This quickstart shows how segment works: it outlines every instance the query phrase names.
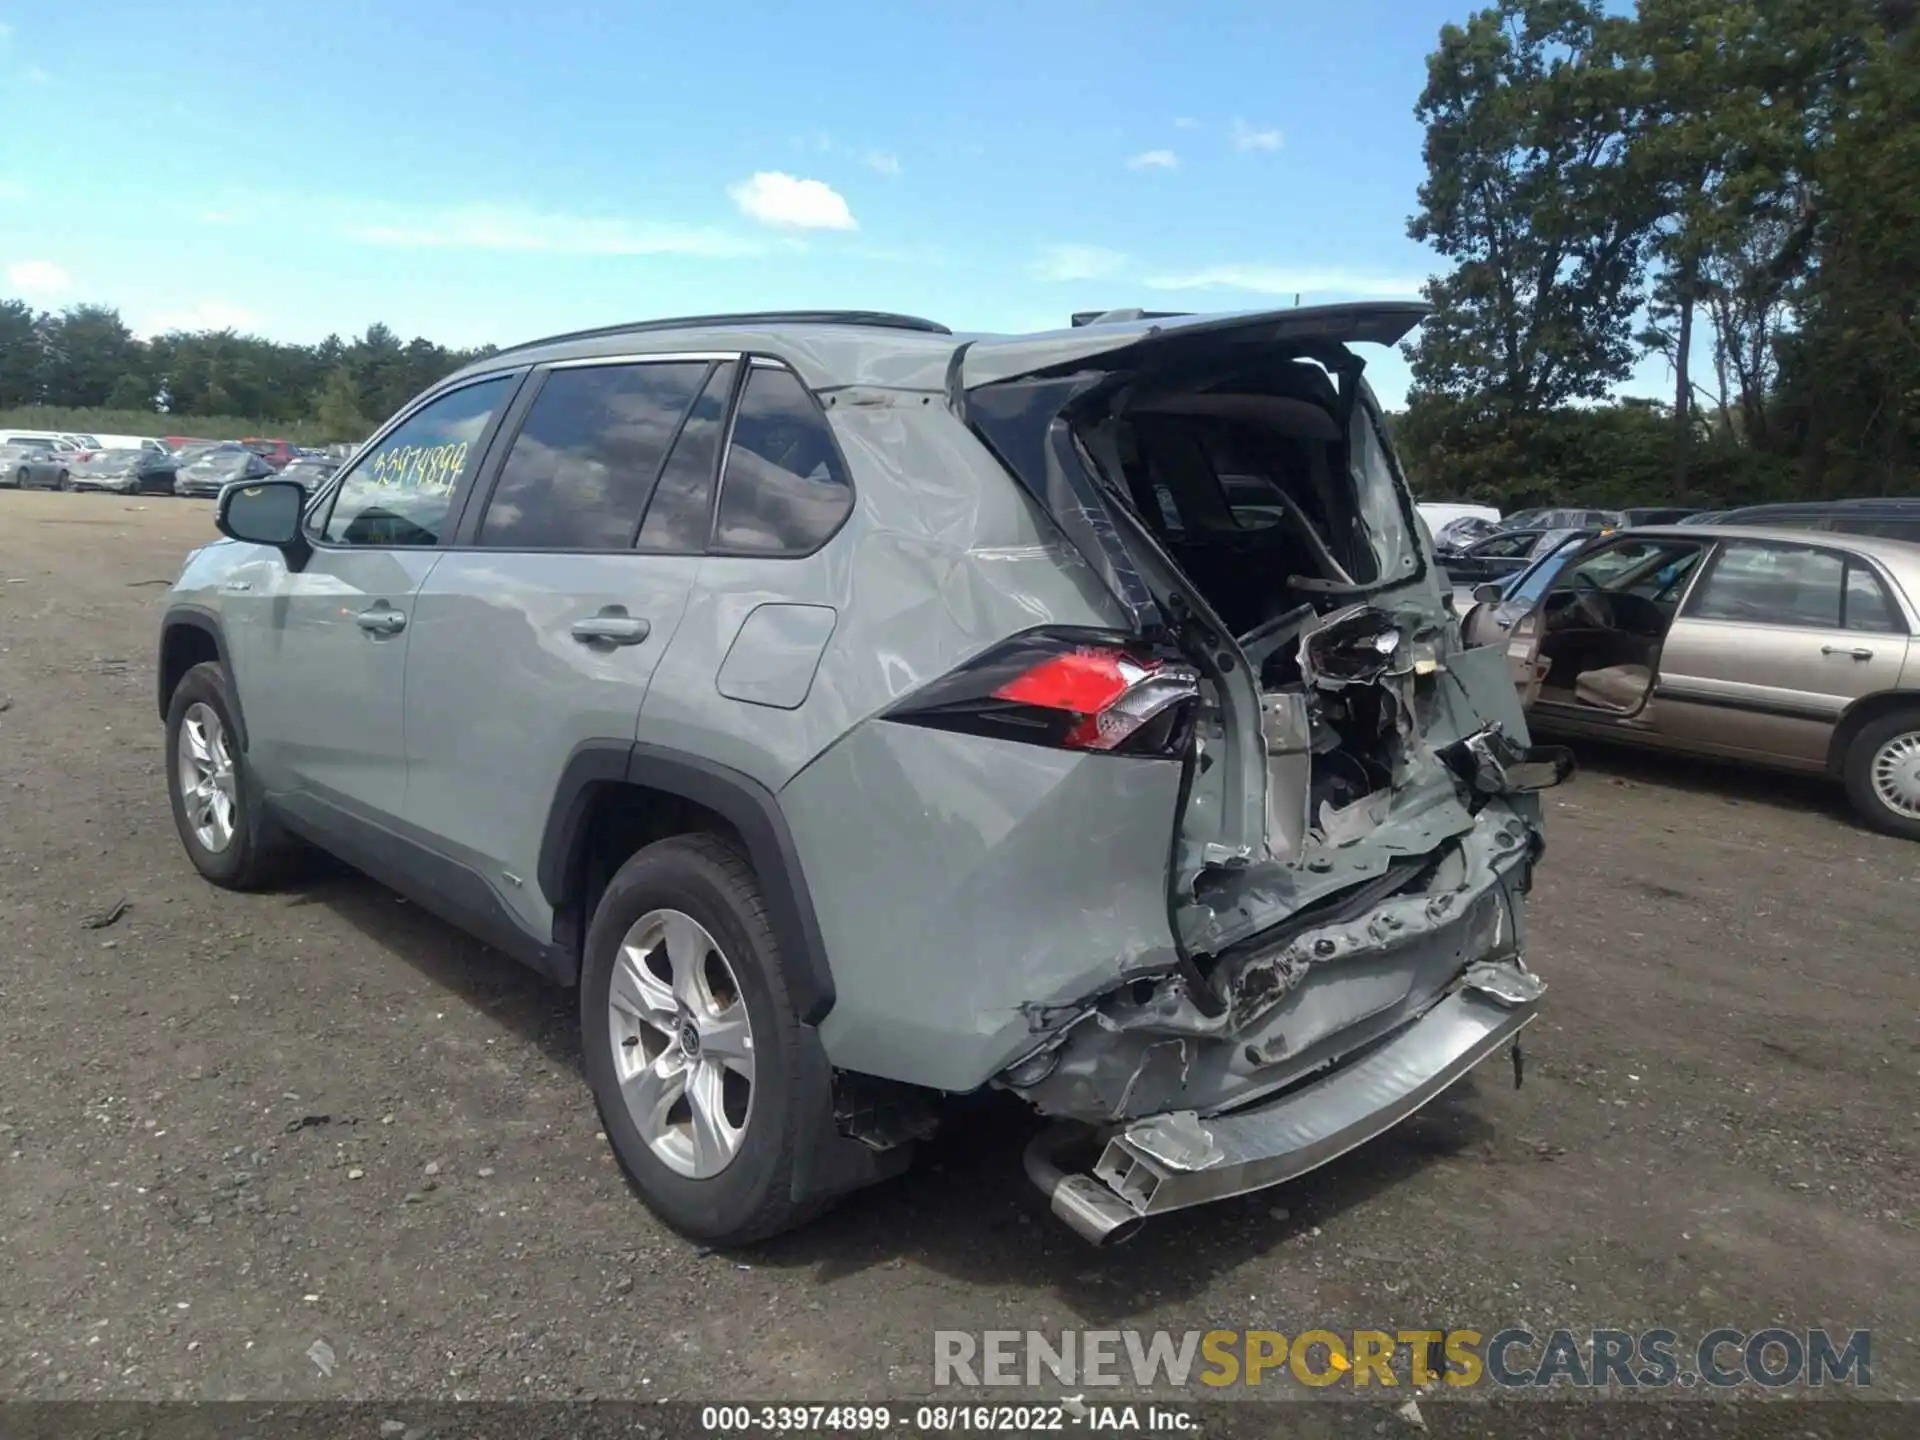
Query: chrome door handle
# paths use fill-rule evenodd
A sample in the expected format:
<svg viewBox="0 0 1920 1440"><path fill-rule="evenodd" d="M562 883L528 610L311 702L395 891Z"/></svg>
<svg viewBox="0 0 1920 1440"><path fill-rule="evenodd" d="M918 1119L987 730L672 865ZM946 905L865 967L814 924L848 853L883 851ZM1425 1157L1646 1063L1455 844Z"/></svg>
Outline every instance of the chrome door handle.
<svg viewBox="0 0 1920 1440"><path fill-rule="evenodd" d="M642 643L650 634L650 623L644 618L631 616L619 611L609 610L575 622L571 628L572 637L582 643L624 646Z"/></svg>
<svg viewBox="0 0 1920 1440"><path fill-rule="evenodd" d="M389 608L379 607L360 612L356 617L356 622L361 629L377 637L395 635L405 628L406 620L405 613Z"/></svg>
<svg viewBox="0 0 1920 1440"><path fill-rule="evenodd" d="M1872 659L1874 652L1870 649L1862 647L1840 647L1823 644L1821 652L1824 656L1836 656L1841 655L1848 656L1856 661L1864 661Z"/></svg>

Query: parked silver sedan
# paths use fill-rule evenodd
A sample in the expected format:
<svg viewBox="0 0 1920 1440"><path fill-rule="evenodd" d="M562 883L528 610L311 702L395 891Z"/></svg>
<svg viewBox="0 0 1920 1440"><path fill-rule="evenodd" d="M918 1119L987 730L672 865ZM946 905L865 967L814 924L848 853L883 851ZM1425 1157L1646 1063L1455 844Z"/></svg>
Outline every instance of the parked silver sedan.
<svg viewBox="0 0 1920 1440"><path fill-rule="evenodd" d="M68 458L55 450L50 444L40 445L24 442L0 443L0 486L24 488L66 488L69 476Z"/></svg>
<svg viewBox="0 0 1920 1440"><path fill-rule="evenodd" d="M1462 627L1470 645L1504 643L1533 730L1545 734L1587 736L1834 777L1866 823L1889 833L1920 841L1920 607L1920 545L1885 538L1717 525L1636 528L1595 541L1568 562L1517 620L1486 604L1467 614Z"/></svg>

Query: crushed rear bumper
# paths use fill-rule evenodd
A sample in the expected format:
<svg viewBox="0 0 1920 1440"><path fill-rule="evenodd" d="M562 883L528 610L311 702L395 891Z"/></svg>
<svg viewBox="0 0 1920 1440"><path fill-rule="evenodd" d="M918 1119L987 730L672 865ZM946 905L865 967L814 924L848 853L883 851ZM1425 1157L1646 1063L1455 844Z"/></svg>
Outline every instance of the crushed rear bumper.
<svg viewBox="0 0 1920 1440"><path fill-rule="evenodd" d="M1469 967L1458 987L1409 1024L1361 1056L1268 1102L1204 1119L1192 1111L1169 1112L1130 1123L1110 1133L1091 1175L1062 1173L1051 1158L1066 1134L1051 1130L1036 1140L1028 1155L1028 1174L1049 1194L1054 1212L1094 1244L1112 1241L1130 1233L1151 1216L1254 1191L1292 1179L1327 1163L1404 1120L1518 1035L1535 1018L1544 983L1513 961L1484 961Z"/></svg>

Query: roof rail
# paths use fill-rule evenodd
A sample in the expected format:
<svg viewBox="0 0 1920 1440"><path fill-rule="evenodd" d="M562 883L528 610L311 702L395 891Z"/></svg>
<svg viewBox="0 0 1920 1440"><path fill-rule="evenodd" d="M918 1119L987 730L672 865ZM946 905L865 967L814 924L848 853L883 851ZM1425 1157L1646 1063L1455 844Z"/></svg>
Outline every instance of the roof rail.
<svg viewBox="0 0 1920 1440"><path fill-rule="evenodd" d="M840 325L902 330L943 335L952 334L948 327L927 319L879 311L797 310L729 313L666 318L605 326L548 336L506 347L491 357L556 344L629 334L723 326L762 325Z"/></svg>
<svg viewBox="0 0 1920 1440"><path fill-rule="evenodd" d="M1167 312L1149 311L1137 308L1124 308L1099 311L1074 312L1070 317L1073 328L1094 324L1115 323L1148 320L1186 318L1193 312Z"/></svg>

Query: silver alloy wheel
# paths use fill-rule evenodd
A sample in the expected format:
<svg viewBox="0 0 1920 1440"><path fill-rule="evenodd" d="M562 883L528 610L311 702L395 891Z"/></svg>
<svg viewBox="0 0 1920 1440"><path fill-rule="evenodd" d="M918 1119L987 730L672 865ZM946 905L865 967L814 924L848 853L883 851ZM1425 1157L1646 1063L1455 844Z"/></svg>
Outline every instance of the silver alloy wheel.
<svg viewBox="0 0 1920 1440"><path fill-rule="evenodd" d="M211 853L221 853L233 841L237 794L234 766L226 732L217 712L204 702L196 702L188 708L180 724L177 759L182 803L198 844Z"/></svg>
<svg viewBox="0 0 1920 1440"><path fill-rule="evenodd" d="M608 997L608 1023L615 1070L631 1119L655 1155L675 1172L693 1179L708 1179L724 1171L737 1155L752 1111L754 1050L751 1021L733 968L705 927L681 911L665 909L644 914L629 930L615 959Z"/></svg>
<svg viewBox="0 0 1920 1440"><path fill-rule="evenodd" d="M1869 766L1869 774L1876 795L1887 808L1908 819L1920 820L1920 731L1909 731L1889 738L1874 755Z"/></svg>

